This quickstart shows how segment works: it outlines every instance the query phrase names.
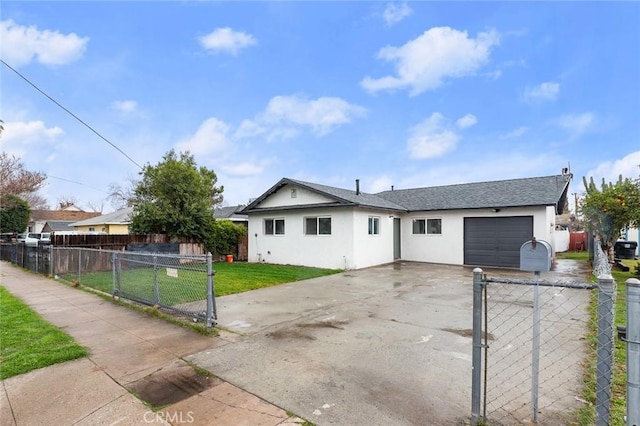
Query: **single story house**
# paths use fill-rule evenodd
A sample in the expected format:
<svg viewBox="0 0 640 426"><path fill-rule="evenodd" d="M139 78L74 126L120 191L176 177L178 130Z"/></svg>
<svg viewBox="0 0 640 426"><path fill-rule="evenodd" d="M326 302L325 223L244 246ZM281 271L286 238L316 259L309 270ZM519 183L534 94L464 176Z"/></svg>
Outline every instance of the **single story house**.
<svg viewBox="0 0 640 426"><path fill-rule="evenodd" d="M248 220L248 216L241 212L245 206L243 205L236 205L232 206L218 207L214 209L214 218L222 220L229 220L236 224L247 226Z"/></svg>
<svg viewBox="0 0 640 426"><path fill-rule="evenodd" d="M129 226L131 222L130 218L133 211L133 207L129 207L124 209L113 212L88 219L76 222L72 224L73 230L83 233L92 232L98 232L110 234L129 234Z"/></svg>
<svg viewBox="0 0 640 426"><path fill-rule="evenodd" d="M66 221L70 223L92 218L101 215L97 212L85 212L80 210L74 206L69 206L60 210L31 210L27 229L26 232L39 233L45 231L44 228L47 222L58 221Z"/></svg>
<svg viewBox="0 0 640 426"><path fill-rule="evenodd" d="M282 179L242 210L249 218L249 261L343 269L357 269L401 260L461 265L508 267L519 268L519 253L521 245L533 237L552 243L556 215L564 212L571 174L564 170L561 175L399 190L393 189L375 194L362 193L356 179L355 191L286 178Z"/></svg>

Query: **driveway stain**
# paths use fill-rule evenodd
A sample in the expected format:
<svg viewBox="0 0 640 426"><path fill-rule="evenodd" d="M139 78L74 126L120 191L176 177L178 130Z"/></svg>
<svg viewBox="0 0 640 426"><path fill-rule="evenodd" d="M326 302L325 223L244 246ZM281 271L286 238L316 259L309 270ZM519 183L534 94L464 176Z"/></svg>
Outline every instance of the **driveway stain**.
<svg viewBox="0 0 640 426"><path fill-rule="evenodd" d="M212 387L222 383L222 381L205 371L194 367L181 361L177 361L147 376L128 385L127 388L142 400L154 407L161 407L179 402Z"/></svg>

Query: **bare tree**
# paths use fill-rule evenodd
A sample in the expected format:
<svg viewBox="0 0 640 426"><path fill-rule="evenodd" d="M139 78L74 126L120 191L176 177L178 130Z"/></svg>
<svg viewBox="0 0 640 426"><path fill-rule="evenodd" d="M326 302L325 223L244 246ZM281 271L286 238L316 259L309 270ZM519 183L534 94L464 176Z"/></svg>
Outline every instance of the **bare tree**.
<svg viewBox="0 0 640 426"><path fill-rule="evenodd" d="M22 198L29 204L31 210L49 210L50 208L49 204L46 198L36 192L36 193L23 194Z"/></svg>
<svg viewBox="0 0 640 426"><path fill-rule="evenodd" d="M102 200L98 202L88 202L87 204L89 209L93 212L102 213L104 209L104 200Z"/></svg>
<svg viewBox="0 0 640 426"><path fill-rule="evenodd" d="M27 171L24 165L16 156L10 156L5 152L0 153L0 196L11 194L19 196L26 199L26 195L36 193L43 186L47 178L46 173Z"/></svg>
<svg viewBox="0 0 640 426"><path fill-rule="evenodd" d="M109 189L109 194L107 198L109 199L113 208L117 210L120 210L125 208L131 206L131 200L135 194L135 189L139 182L135 177L129 176L126 180L125 185L122 185L114 183L110 184Z"/></svg>

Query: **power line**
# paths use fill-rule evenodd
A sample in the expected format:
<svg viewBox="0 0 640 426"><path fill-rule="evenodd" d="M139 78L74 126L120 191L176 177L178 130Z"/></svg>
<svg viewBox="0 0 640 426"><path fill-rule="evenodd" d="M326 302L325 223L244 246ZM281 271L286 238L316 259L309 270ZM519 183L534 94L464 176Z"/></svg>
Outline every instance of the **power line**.
<svg viewBox="0 0 640 426"><path fill-rule="evenodd" d="M51 178L56 179L63 181L72 183L87 187L104 193L109 194L109 192L102 189L101 189L84 184L84 183L68 179L50 175L47 175L47 178Z"/></svg>
<svg viewBox="0 0 640 426"><path fill-rule="evenodd" d="M102 135L92 127L77 116L46 93L19 72L4 61L5 60L0 59L2 63L39 92L50 100L55 104L66 112L89 129L100 138L110 145L118 151L134 164L141 169L143 168L121 149Z"/></svg>

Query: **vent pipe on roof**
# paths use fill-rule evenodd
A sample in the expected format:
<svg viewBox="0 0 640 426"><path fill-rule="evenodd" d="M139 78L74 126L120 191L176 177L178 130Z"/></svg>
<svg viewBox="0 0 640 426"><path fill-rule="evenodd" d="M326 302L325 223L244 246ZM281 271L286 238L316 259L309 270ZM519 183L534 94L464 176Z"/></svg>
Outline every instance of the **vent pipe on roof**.
<svg viewBox="0 0 640 426"><path fill-rule="evenodd" d="M394 191L394 185L391 185L391 191Z"/></svg>
<svg viewBox="0 0 640 426"><path fill-rule="evenodd" d="M355 180L356 186L356 195L360 195L360 180L358 179Z"/></svg>

